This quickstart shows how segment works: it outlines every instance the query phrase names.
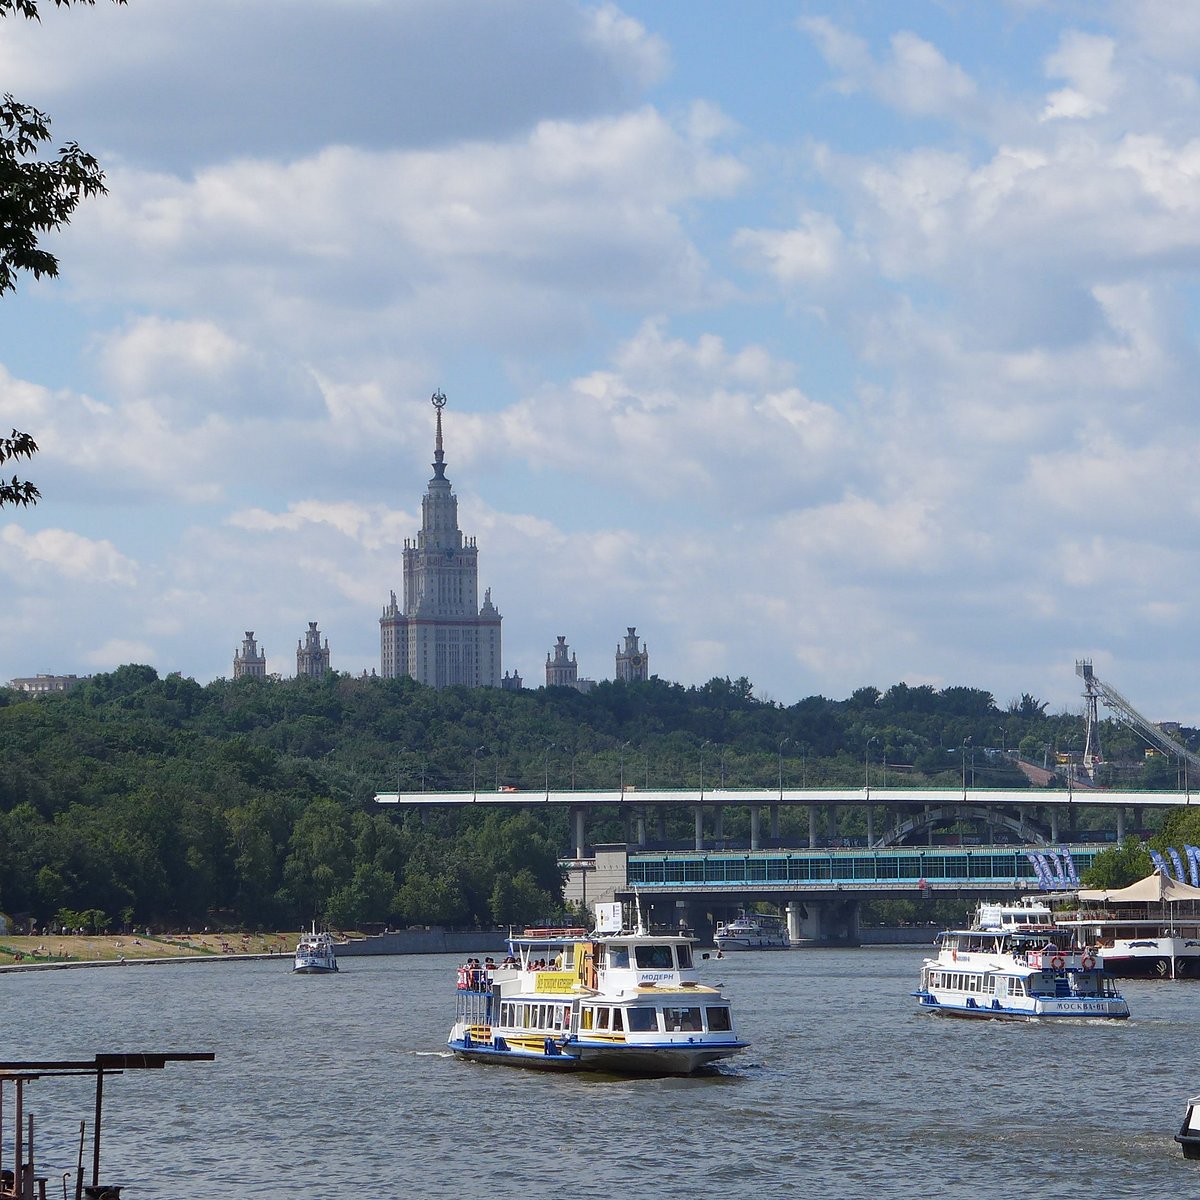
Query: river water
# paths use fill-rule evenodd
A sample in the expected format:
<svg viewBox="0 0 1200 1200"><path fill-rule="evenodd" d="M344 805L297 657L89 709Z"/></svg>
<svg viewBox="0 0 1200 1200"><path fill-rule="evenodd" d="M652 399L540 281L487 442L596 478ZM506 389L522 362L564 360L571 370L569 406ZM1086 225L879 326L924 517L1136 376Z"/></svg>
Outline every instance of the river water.
<svg viewBox="0 0 1200 1200"><path fill-rule="evenodd" d="M607 1197L613 1200L697 1200L703 1196L870 1198L1091 1195L1112 1198L1193 1195L1200 1189L1200 1163L1186 1163L1173 1139L1189 1095L1200 1091L1200 1060L1195 1052L1200 983L1129 982L1123 987L1134 1013L1129 1022L1057 1025L955 1021L919 1012L912 998L924 947L747 953L700 964L708 981L723 983L750 1049L705 1078L636 1080L552 1075L458 1062L442 1053L453 1010L455 960L447 955L348 959L337 977L293 977L284 961L11 973L0 978L0 1054L4 1059L86 1057L105 1051L217 1051L217 1060L112 1077L106 1085L102 1181L125 1185L125 1199L281 1197L312 1193L381 1197ZM56 1177L75 1163L80 1118L91 1122L92 1083L61 1078L31 1086L40 1172L51 1177L50 1196L63 1195ZM5 1113L5 1163L11 1158L11 1102Z"/></svg>

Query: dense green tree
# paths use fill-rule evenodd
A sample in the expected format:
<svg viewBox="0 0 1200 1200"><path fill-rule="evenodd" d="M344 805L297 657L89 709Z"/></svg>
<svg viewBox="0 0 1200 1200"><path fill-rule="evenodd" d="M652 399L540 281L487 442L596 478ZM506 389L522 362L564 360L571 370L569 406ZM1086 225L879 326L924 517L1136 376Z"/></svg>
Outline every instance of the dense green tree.
<svg viewBox="0 0 1200 1200"><path fill-rule="evenodd" d="M1148 851L1139 838L1130 836L1119 845L1108 848L1097 854L1090 867L1081 878L1083 886L1096 889L1114 889L1124 887L1150 874L1153 868Z"/></svg>

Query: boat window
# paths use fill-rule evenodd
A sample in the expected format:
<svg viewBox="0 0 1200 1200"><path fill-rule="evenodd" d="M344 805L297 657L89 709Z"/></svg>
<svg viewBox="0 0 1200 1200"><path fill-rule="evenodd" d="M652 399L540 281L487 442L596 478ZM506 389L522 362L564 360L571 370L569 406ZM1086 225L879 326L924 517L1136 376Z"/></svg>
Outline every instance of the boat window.
<svg viewBox="0 0 1200 1200"><path fill-rule="evenodd" d="M670 969L674 966L671 945L640 945L636 947L636 960L638 968L659 969Z"/></svg>
<svg viewBox="0 0 1200 1200"><path fill-rule="evenodd" d="M595 1028L602 1030L607 1030L609 1026L610 1009L601 1007L596 1010L596 1019Z"/></svg>
<svg viewBox="0 0 1200 1200"><path fill-rule="evenodd" d="M718 1006L705 1008L709 1031L730 1031L732 1027L731 1022L730 1009L725 1006Z"/></svg>
<svg viewBox="0 0 1200 1200"><path fill-rule="evenodd" d="M634 1007L626 1010L626 1022L629 1032L652 1032L658 1030L657 1010L647 1007Z"/></svg>
<svg viewBox="0 0 1200 1200"><path fill-rule="evenodd" d="M628 968L630 964L629 959L629 947L625 945L607 945L606 950L606 964L608 968Z"/></svg>
<svg viewBox="0 0 1200 1200"><path fill-rule="evenodd" d="M623 1026L622 1009L615 1007L612 1011L612 1029L615 1031L623 1031Z"/></svg>
<svg viewBox="0 0 1200 1200"><path fill-rule="evenodd" d="M666 1031L673 1032L699 1031L702 1027L699 1007L664 1007L663 1012Z"/></svg>
<svg viewBox="0 0 1200 1200"><path fill-rule="evenodd" d="M677 952L680 969L688 969L693 966L691 946L686 944L682 944L677 947Z"/></svg>
<svg viewBox="0 0 1200 1200"><path fill-rule="evenodd" d="M593 1009L589 1006L584 1006L581 1010L580 1028L584 1030L591 1030L593 1027Z"/></svg>

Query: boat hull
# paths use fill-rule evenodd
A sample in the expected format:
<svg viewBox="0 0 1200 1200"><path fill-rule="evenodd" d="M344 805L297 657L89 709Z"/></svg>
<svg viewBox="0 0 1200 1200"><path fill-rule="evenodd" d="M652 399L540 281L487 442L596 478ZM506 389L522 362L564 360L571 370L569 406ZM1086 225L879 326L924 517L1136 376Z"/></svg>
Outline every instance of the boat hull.
<svg viewBox="0 0 1200 1200"><path fill-rule="evenodd" d="M1186 946L1183 939L1161 938L1154 942L1135 945L1117 943L1114 947L1101 951L1099 959L1104 970L1115 977L1142 979L1200 979L1200 948L1193 942Z"/></svg>
<svg viewBox="0 0 1200 1200"><path fill-rule="evenodd" d="M332 966L314 965L297 965L293 967L292 974L299 974L326 975L338 973L338 968L336 965Z"/></svg>
<svg viewBox="0 0 1200 1200"><path fill-rule="evenodd" d="M447 1044L456 1057L471 1061L550 1071L590 1071L627 1075L692 1075L745 1048L746 1042L698 1045L631 1046L593 1045L574 1040L562 1043L549 1039L539 1050L513 1044L498 1036L492 1042L452 1037Z"/></svg>
<svg viewBox="0 0 1200 1200"><path fill-rule="evenodd" d="M1078 997L1067 998L1033 997L1027 1005L1002 1004L997 999L985 1004L976 1002L973 997L941 996L925 991L918 991L913 993L923 1011L949 1017L1013 1021L1018 1020L1121 1020L1129 1018L1129 1008L1124 1000L1100 998L1094 999Z"/></svg>

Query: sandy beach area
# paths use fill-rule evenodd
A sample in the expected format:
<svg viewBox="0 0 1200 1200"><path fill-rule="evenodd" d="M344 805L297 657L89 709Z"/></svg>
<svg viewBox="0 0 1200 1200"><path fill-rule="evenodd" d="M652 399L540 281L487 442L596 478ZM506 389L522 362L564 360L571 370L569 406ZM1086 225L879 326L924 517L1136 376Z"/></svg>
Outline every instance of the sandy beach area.
<svg viewBox="0 0 1200 1200"><path fill-rule="evenodd" d="M297 931L260 934L199 934L159 935L131 934L109 935L49 935L27 936L0 934L0 967L44 964L152 960L275 955L289 956L293 954L300 935Z"/></svg>

